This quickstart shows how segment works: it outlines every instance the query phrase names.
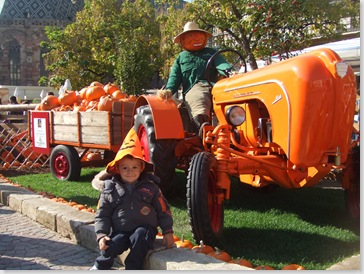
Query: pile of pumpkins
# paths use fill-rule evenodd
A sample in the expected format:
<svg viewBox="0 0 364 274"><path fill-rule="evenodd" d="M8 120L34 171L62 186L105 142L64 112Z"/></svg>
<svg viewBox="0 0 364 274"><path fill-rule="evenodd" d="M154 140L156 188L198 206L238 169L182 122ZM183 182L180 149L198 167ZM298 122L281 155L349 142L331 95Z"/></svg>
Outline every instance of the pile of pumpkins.
<svg viewBox="0 0 364 274"><path fill-rule="evenodd" d="M190 241L185 239L183 234L180 240L179 236L173 235L175 244L177 248L184 248L189 249L197 253L201 253L219 260L229 263L237 264L243 266L250 268L254 268L256 270L274 270L274 268L270 266L266 265L262 265L254 267L252 263L247 260L242 258L236 259L231 259L230 255L225 251L221 250L216 247L214 248L208 245L205 245L201 240L199 245L195 245ZM280 270L305 270L304 267L297 264L289 264L285 266ZM158 236L162 236L162 234L158 232Z"/></svg>
<svg viewBox="0 0 364 274"><path fill-rule="evenodd" d="M135 95L129 95L124 92L115 84L110 82L105 85L97 81L93 81L90 85L86 86L79 91L67 90L58 96L52 95L48 95L36 106L35 110L42 110L47 111L51 110L56 111L72 111L76 112L81 111L111 111L113 102L118 101L131 102L135 102L137 98Z"/></svg>

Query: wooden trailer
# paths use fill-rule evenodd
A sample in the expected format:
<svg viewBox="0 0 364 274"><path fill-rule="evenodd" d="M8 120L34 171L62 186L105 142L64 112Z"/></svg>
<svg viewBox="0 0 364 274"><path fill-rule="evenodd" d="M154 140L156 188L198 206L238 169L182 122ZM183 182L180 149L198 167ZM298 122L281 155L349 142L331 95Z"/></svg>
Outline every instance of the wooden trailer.
<svg viewBox="0 0 364 274"><path fill-rule="evenodd" d="M29 111L28 120L28 132L33 145L33 151L50 155L50 159L49 163L51 172L54 177L63 180L77 180L80 176L81 168L87 166L99 166L107 164L115 155L132 125L132 115L135 102L114 102L113 107L111 112L105 111L88 111L84 112L64 111ZM92 153L100 154L100 157L88 157Z"/></svg>

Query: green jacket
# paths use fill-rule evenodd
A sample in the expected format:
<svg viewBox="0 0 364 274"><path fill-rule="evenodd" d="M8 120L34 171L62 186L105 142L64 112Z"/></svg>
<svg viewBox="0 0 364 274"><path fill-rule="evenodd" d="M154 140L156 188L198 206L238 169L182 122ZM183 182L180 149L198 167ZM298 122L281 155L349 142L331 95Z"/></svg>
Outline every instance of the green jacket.
<svg viewBox="0 0 364 274"><path fill-rule="evenodd" d="M207 83L205 74L206 70L206 65L209 59L217 50L210 48L206 47L201 50L196 52L182 51L177 57L172 67L166 87L168 89L172 91L172 95L176 93L182 84L182 91L184 96L197 82L202 82ZM230 68L230 64L220 55L215 58L213 66L219 70L225 70ZM209 78L211 82L216 82L217 71L209 70L210 76Z"/></svg>

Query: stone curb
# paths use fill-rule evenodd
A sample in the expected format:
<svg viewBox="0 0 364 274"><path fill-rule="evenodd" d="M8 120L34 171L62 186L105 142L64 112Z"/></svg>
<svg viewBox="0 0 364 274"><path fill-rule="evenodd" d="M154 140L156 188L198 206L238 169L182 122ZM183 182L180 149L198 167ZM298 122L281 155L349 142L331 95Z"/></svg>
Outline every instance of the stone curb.
<svg viewBox="0 0 364 274"><path fill-rule="evenodd" d="M5 205L56 232L65 237L69 238L75 243L93 251L99 252L98 246L95 239L94 228L94 213L83 212L64 204L57 203L40 195L34 193L24 188L15 186L7 183L0 180L0 203ZM162 245L162 238L157 238L155 244L154 250L150 251L144 263L145 269L152 270L254 270L254 269L234 264L224 262L203 254L199 254L187 249L179 248L165 249ZM118 261L122 263L127 253L127 252L119 256Z"/></svg>

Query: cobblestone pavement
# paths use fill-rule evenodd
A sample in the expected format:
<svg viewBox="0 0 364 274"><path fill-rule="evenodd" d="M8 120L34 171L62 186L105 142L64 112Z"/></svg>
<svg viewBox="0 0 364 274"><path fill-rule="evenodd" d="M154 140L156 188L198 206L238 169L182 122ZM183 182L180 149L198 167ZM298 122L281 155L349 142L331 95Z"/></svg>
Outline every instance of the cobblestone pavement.
<svg viewBox="0 0 364 274"><path fill-rule="evenodd" d="M60 236L55 232L4 205L0 204L0 270L87 270L93 265L94 261L98 254L74 243L69 239ZM122 269L122 267L118 267L114 269Z"/></svg>

